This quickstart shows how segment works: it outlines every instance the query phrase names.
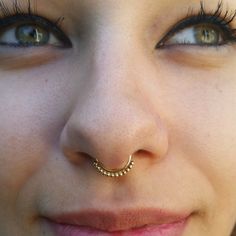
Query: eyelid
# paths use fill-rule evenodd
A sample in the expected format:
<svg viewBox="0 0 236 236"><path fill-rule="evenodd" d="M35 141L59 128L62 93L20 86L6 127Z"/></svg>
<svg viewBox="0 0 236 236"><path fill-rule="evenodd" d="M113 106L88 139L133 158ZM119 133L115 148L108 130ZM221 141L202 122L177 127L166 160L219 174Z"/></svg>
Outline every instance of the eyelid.
<svg viewBox="0 0 236 236"><path fill-rule="evenodd" d="M178 47L172 46L174 47L170 49L172 50L163 51L159 51L158 57L162 59L164 62L169 63L169 62L183 66L204 70L215 69L229 65L230 61L232 61L232 57L228 55L233 51L231 47L227 45L226 45L222 47L207 47L206 46L204 50L197 50L195 46L183 47ZM219 52L221 56L219 58Z"/></svg>

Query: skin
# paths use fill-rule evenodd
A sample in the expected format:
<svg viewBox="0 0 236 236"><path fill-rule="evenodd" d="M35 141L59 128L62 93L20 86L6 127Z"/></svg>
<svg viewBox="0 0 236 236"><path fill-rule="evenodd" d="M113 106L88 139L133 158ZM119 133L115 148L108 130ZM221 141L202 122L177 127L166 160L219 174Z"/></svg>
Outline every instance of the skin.
<svg viewBox="0 0 236 236"><path fill-rule="evenodd" d="M217 49L197 46L178 46L166 49L156 50L155 46L174 24L183 18L191 7L197 11L199 7L199 1L151 0L88 0L84 1L72 0L39 0L38 5L38 13L54 18L64 14L65 18L62 28L74 44L72 49L61 49L54 47L44 47L21 49L1 47L0 64L0 190L0 236L54 235L43 218L50 214L70 210L79 211L87 209L105 209L117 212L123 209L138 208L162 208L180 212L186 211L192 214L183 236L230 236L236 221L236 95L235 73L236 69L236 44ZM136 166L126 177L111 179L98 174L91 164L91 158L98 158L107 168L118 168L124 165L131 153ZM215 10L218 1L208 0L205 7L210 10ZM226 5L232 10L236 9L236 1L228 0ZM236 20L232 24L236 27Z"/></svg>

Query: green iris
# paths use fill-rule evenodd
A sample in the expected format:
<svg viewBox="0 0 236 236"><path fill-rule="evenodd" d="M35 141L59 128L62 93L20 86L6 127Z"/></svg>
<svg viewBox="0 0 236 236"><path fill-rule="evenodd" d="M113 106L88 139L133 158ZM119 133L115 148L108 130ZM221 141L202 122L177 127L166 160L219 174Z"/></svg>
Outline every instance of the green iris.
<svg viewBox="0 0 236 236"><path fill-rule="evenodd" d="M49 39L49 32L39 26L31 24L25 24L17 27L15 35L19 43L25 45L43 45L48 43Z"/></svg>
<svg viewBox="0 0 236 236"><path fill-rule="evenodd" d="M214 27L213 26L205 25L200 25L195 27L195 37L197 41L198 44L215 45L219 44L220 38L220 34L219 29L214 29Z"/></svg>

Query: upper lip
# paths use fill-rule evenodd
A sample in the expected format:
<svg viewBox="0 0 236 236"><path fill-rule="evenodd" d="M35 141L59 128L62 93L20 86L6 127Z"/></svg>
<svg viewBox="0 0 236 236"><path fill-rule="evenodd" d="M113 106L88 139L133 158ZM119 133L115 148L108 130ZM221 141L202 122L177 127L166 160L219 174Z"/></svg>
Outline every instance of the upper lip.
<svg viewBox="0 0 236 236"><path fill-rule="evenodd" d="M182 212L173 212L165 210L159 209L155 209L145 208L143 209L109 210L106 211L93 209L89 210L85 210L78 212L66 212L50 216L49 219L55 223L62 224L78 226L84 226L94 228L105 231L121 231L133 229L142 227L150 225L164 225L182 221L187 219L190 215L190 213Z"/></svg>

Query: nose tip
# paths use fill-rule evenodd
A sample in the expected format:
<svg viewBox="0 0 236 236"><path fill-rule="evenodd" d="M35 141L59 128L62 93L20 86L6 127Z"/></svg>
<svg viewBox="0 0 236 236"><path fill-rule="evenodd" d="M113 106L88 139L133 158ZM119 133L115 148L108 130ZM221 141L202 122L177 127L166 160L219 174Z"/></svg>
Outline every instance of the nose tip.
<svg viewBox="0 0 236 236"><path fill-rule="evenodd" d="M131 154L134 161L137 162L138 153L145 153L145 157L160 158L166 153L168 146L167 133L158 115L155 115L147 109L140 102L122 98L112 98L108 96L106 98L98 96L94 96L85 102L78 105L74 110L65 127L61 137L61 145L63 149L70 150L70 153L74 153L74 158L79 158L78 153L85 154L93 159L96 159L108 169L118 169L127 164L127 161Z"/></svg>

